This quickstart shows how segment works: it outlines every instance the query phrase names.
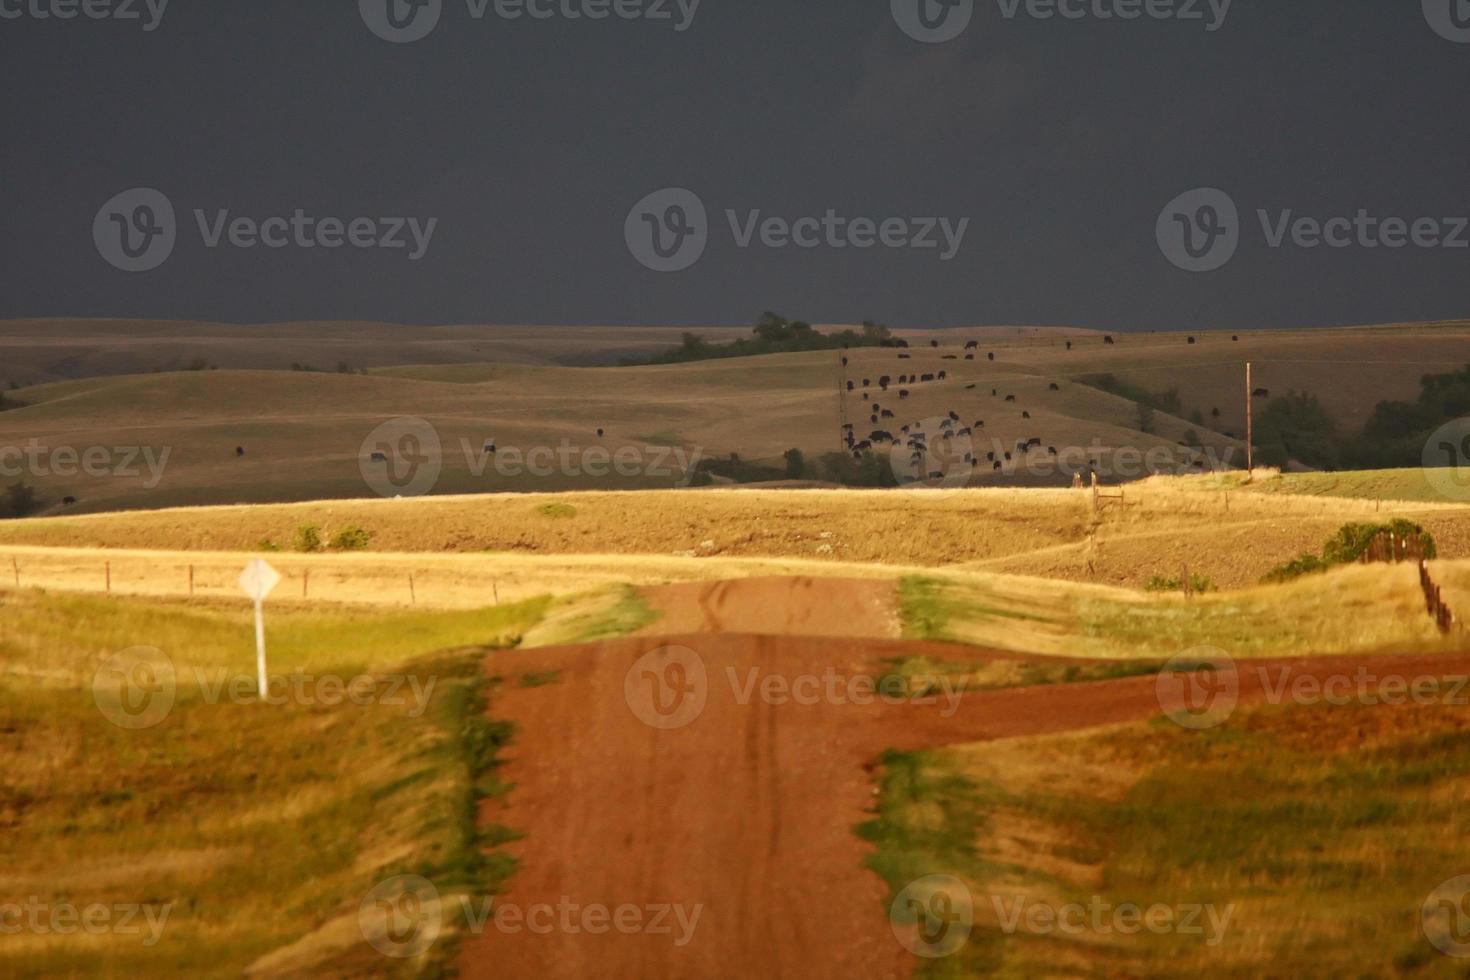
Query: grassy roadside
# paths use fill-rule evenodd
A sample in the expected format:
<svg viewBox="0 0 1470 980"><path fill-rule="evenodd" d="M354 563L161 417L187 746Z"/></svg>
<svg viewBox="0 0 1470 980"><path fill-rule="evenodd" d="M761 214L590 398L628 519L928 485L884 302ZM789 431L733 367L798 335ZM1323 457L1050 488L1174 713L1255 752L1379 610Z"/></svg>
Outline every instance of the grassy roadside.
<svg viewBox="0 0 1470 980"><path fill-rule="evenodd" d="M1192 733L1160 721L1059 737L1021 739L884 757L874 815L857 832L877 847L869 862L896 894L925 875L948 874L963 881L971 898L975 926L963 946L947 957L918 961L918 976L1358 976L1463 976L1463 963L1439 954L1420 930L1420 908L1437 886L1469 868L1470 718L1461 706L1268 707L1238 714L1219 729ZM1126 932L1110 911L1095 920L1092 907L1169 908L1181 928ZM1089 910L1079 929L1061 928L1033 909L1063 909L1071 903ZM1197 907L1197 928L1183 928L1188 910Z"/></svg>
<svg viewBox="0 0 1470 980"><path fill-rule="evenodd" d="M1215 647L1237 657L1448 651L1463 645L1463 637L1441 637L1426 612L1415 568L1408 565L1349 566L1289 583L1194 597L1159 596L1053 581L952 574L907 577L900 582L899 600L905 638L948 641L1007 650L1085 658L1165 660L1200 646Z"/></svg>
<svg viewBox="0 0 1470 980"><path fill-rule="evenodd" d="M485 651L518 645L536 627L560 615L570 639L585 627L616 631L638 613L622 594L560 604L541 599L486 610L441 613L345 609L276 611L266 619L273 702L256 699L251 617L233 604L186 604L14 591L0 594L0 861L0 906L41 907L42 927L27 927L0 942L0 975L19 976L240 975L249 971L436 973L446 965L453 944L443 940L418 959L385 960L363 941L358 906L378 881L412 873L433 880L444 896L490 894L511 866L487 848L512 836L510 830L477 827L478 801L496 791L494 757L511 733L485 716ZM50 910L96 906L139 909L129 929L67 930Z"/></svg>

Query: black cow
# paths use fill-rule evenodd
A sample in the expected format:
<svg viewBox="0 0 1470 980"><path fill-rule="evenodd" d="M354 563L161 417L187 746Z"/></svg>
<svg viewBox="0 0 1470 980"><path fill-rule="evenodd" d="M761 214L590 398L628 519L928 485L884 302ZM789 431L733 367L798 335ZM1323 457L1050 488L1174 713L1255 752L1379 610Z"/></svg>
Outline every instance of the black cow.
<svg viewBox="0 0 1470 980"><path fill-rule="evenodd" d="M974 354L967 354L964 359L967 361L972 361L976 358Z"/></svg>
<svg viewBox="0 0 1470 980"><path fill-rule="evenodd" d="M1027 419L1027 420L1031 419L1031 415L1030 415L1029 411L1023 411L1023 419Z"/></svg>
<svg viewBox="0 0 1470 980"><path fill-rule="evenodd" d="M934 374L923 374L920 379L921 382L932 382L936 379Z"/></svg>
<svg viewBox="0 0 1470 980"><path fill-rule="evenodd" d="M235 450L236 458L245 456L245 451L243 447L237 446Z"/></svg>
<svg viewBox="0 0 1470 980"><path fill-rule="evenodd" d="M988 354L988 361L994 362L996 358L994 353L992 352Z"/></svg>
<svg viewBox="0 0 1470 980"><path fill-rule="evenodd" d="M1012 395L1007 395L1005 401L1009 403L1014 403L1017 401L1016 396Z"/></svg>
<svg viewBox="0 0 1470 980"><path fill-rule="evenodd" d="M871 388L871 380L865 377L862 381L862 386L865 388Z"/></svg>
<svg viewBox="0 0 1470 980"><path fill-rule="evenodd" d="M1114 345L1116 340L1110 335L1106 335L1104 338L1105 345Z"/></svg>
<svg viewBox="0 0 1470 980"><path fill-rule="evenodd" d="M77 498L73 496L67 496L62 499L63 506L74 506L77 502Z"/></svg>
<svg viewBox="0 0 1470 980"><path fill-rule="evenodd" d="M387 462L387 454L380 452L374 452L371 457L373 462Z"/></svg>
<svg viewBox="0 0 1470 980"><path fill-rule="evenodd" d="M1049 390L1055 392L1059 392L1060 388L1058 384L1052 383L1050 386Z"/></svg>
<svg viewBox="0 0 1470 980"><path fill-rule="evenodd" d="M971 350L978 350L978 341L971 341L966 344L964 349L968 351Z"/></svg>
<svg viewBox="0 0 1470 980"><path fill-rule="evenodd" d="M941 370L938 374L938 380L943 381L947 380L948 376L947 371Z"/></svg>
<svg viewBox="0 0 1470 980"><path fill-rule="evenodd" d="M855 390L855 383L852 381L848 381L846 384L846 388L849 393Z"/></svg>
<svg viewBox="0 0 1470 980"><path fill-rule="evenodd" d="M605 434L605 430L602 428L598 428L596 433L598 438L603 438Z"/></svg>
<svg viewBox="0 0 1470 980"><path fill-rule="evenodd" d="M1066 341L1066 349L1070 352L1073 348L1073 341Z"/></svg>
<svg viewBox="0 0 1470 980"><path fill-rule="evenodd" d="M879 415L875 413L871 415L870 420L871 423L876 424L879 420Z"/></svg>
<svg viewBox="0 0 1470 980"><path fill-rule="evenodd" d="M1232 341L1235 342L1239 342L1239 336L1237 335L1233 335L1232 337Z"/></svg>
<svg viewBox="0 0 1470 980"><path fill-rule="evenodd" d="M1269 390L1264 388L1259 388L1254 390L1253 397L1262 398L1269 398L1270 394Z"/></svg>
<svg viewBox="0 0 1470 980"><path fill-rule="evenodd" d="M899 359L904 360L911 359L911 355L907 354L898 354Z"/></svg>
<svg viewBox="0 0 1470 980"><path fill-rule="evenodd" d="M1188 345L1194 345L1197 343L1197 339L1194 337L1188 337Z"/></svg>
<svg viewBox="0 0 1470 980"><path fill-rule="evenodd" d="M891 382L891 377L886 375L879 377L879 385L885 392Z"/></svg>
<svg viewBox="0 0 1470 980"><path fill-rule="evenodd" d="M978 386L975 384L970 384L965 386L967 390L975 390Z"/></svg>
<svg viewBox="0 0 1470 980"><path fill-rule="evenodd" d="M930 342L932 348L937 348L940 346L938 340L934 340Z"/></svg>
<svg viewBox="0 0 1470 980"><path fill-rule="evenodd" d="M907 399L911 393L907 389L901 389L899 393L901 399Z"/></svg>

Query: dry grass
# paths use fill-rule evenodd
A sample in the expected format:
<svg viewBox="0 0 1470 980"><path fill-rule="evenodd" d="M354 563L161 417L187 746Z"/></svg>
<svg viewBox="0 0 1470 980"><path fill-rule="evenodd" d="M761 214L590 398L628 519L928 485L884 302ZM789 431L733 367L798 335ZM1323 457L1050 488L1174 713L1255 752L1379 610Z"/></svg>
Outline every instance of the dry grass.
<svg viewBox="0 0 1470 980"><path fill-rule="evenodd" d="M1463 706L1387 706L1268 707L1239 713L1220 729L1190 733L1162 721L1070 735L985 743L887 760L878 820L866 830L881 846L874 862L897 888L924 874L951 874L965 880L973 895L976 926L966 945L950 959L922 963L919 976L1252 977L1266 975L1461 976L1461 965L1435 951L1419 929L1420 906L1439 883L1463 871L1470 852L1464 843L1470 734ZM1199 918L1204 934L1060 930L1001 927L1002 914L1017 907L1093 903L1213 907L1229 924L1217 933L1207 914Z"/></svg>
<svg viewBox="0 0 1470 980"><path fill-rule="evenodd" d="M628 578L639 578L638 563L653 559L773 559L830 564L832 574L846 574L844 564L956 568L1140 588L1156 575L1178 578L1183 567L1225 589L1252 586L1275 567L1320 545L1345 522L1408 517L1433 532L1444 559L1470 558L1470 506L1260 493L1277 481L1263 474L1256 490L1242 491L1234 478L1157 478L1125 488L1123 503L1109 503L1094 515L1086 493L1067 490L915 490L911 491L769 490L511 495L185 509L0 523L0 549L11 545L208 552L255 551L264 540L288 548L299 526L317 525L327 537L348 526L370 531L372 553L491 553L542 560L550 556L596 555L632 558ZM186 581L188 562L172 556L159 576ZM382 565L400 565L385 588L406 593L401 561L382 559Z"/></svg>
<svg viewBox="0 0 1470 980"><path fill-rule="evenodd" d="M476 699L485 651L521 642L530 632L567 641L631 631L647 620L648 613L622 591L551 604L547 599L463 612L282 608L267 615L267 641L276 705L255 700L251 617L240 605L198 600L191 604L22 592L0 597L0 855L0 903L144 905L167 915L152 945L148 933L62 934L25 929L0 943L0 973L9 976L239 976L251 969L334 975L421 972L446 953L442 942L420 961L392 964L367 947L357 923L358 905L375 883L397 874L425 874L449 897L462 892L484 895L504 865L482 863L474 823L483 705ZM163 652L173 667L175 697L169 713L152 728L131 731L113 724L93 696L93 677L110 656L143 644ZM310 679L374 677L370 704L331 703L331 689ZM225 693L238 678L247 694L239 701Z"/></svg>

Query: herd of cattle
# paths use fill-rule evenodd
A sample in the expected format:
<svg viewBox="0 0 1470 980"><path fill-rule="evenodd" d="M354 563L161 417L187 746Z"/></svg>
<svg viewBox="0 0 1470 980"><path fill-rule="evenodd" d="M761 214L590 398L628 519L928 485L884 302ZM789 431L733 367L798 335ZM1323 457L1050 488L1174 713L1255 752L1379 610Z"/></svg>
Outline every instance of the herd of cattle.
<svg viewBox="0 0 1470 980"><path fill-rule="evenodd" d="M882 445L911 450L910 462L916 477L925 477L924 463L930 458L930 437L934 437L948 446L956 439L969 437L986 426L985 419L975 419L971 425L961 425L961 415L950 409L936 433L924 432L922 421L902 426L897 437L887 428L874 428L865 439L859 439L854 424L844 422L842 435L844 443L855 459L861 460L864 454ZM910 399L912 385L945 382L950 378L946 369L929 373L904 373L897 376L883 375L876 378L876 389L885 394L895 387L900 402ZM896 419L895 412L873 399L874 378L844 381L846 393L861 394L862 401L870 404L870 423L878 427L883 422ZM1022 458L1045 445L1039 437L1016 440L1014 451L988 452L985 461L998 473L1018 455ZM974 361L980 352L978 340L965 343L963 359ZM964 451L962 460L974 471L983 463L975 452ZM1269 398L1269 391L1263 388L1252 391L1254 398ZM926 473L929 479L945 478L946 473L931 470ZM1117 344L1113 335L1105 335L1102 342L1109 347ZM1059 456L1055 446L1045 446L1047 456ZM900 361L912 360L913 354L900 352L897 356ZM1004 395L1005 403L1017 404L1017 395ZM851 362L845 353L841 361L845 373ZM1049 384L1050 392L1060 392L1060 385L1054 382ZM975 391L978 383L965 384L965 391ZM957 361L961 355L942 356L945 361ZM996 352L985 354L989 362L996 362ZM1022 420L1032 419L1030 411L1021 411ZM991 397L1001 397L999 388L992 388ZM1188 345L1197 345L1197 337L1187 337ZM907 341L897 341L897 347L908 348ZM1067 351L1073 350L1073 341L1065 341ZM931 348L939 348L939 341L931 341ZM1232 342L1239 343L1239 335L1232 335Z"/></svg>

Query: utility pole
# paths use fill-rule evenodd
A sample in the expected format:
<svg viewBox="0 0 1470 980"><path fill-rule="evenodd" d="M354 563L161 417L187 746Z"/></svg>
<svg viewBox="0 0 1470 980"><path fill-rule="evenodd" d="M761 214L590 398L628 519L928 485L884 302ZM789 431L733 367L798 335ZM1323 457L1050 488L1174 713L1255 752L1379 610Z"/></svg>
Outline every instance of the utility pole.
<svg viewBox="0 0 1470 980"><path fill-rule="evenodd" d="M1253 402L1252 363L1247 361L1245 378L1246 388L1246 445L1247 455L1248 483L1253 480Z"/></svg>

